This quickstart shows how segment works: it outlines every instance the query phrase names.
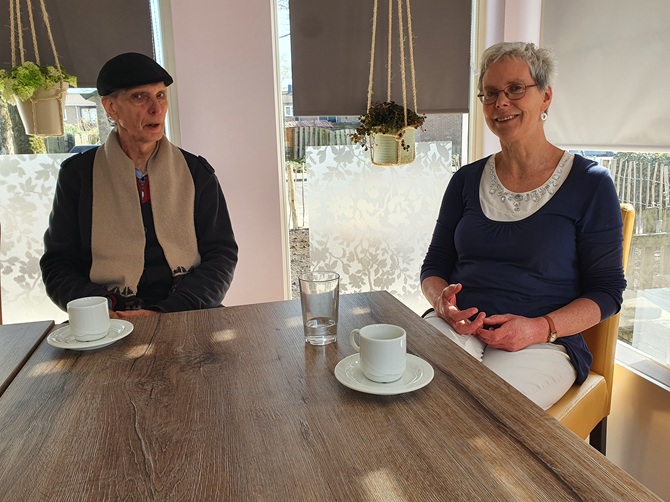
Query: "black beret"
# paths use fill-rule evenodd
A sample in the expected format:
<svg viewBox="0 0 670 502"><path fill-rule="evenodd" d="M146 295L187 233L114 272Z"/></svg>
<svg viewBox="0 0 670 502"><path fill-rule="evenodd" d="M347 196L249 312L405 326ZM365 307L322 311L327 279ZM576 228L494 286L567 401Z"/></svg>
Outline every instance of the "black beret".
<svg viewBox="0 0 670 502"><path fill-rule="evenodd" d="M167 87L174 82L169 73L150 57L139 53L130 52L118 55L106 62L101 69L98 76L96 84L98 92L100 96L106 96L117 90L134 87L157 82L163 82Z"/></svg>

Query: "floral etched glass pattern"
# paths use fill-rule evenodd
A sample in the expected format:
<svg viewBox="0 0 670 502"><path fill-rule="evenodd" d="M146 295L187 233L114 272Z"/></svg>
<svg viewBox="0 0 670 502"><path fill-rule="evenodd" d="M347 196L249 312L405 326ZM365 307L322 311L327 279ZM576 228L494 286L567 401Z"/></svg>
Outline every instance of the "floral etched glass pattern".
<svg viewBox="0 0 670 502"><path fill-rule="evenodd" d="M3 318L5 324L51 319L61 322L68 317L46 295L39 266L39 261L43 253L43 236L47 227L60 163L71 154L60 154L56 155L24 155L10 156L0 155L0 223L1 227L0 260Z"/></svg>
<svg viewBox="0 0 670 502"><path fill-rule="evenodd" d="M369 154L357 145L316 147L307 147L306 160L309 181L306 192L309 215L311 268L334 271L340 274L340 293L347 293L378 290L388 290L418 314L430 306L421 293L419 279L420 269L432 235L444 192L452 174L451 142L416 143L416 159L413 163L401 166L376 166L371 163Z"/></svg>

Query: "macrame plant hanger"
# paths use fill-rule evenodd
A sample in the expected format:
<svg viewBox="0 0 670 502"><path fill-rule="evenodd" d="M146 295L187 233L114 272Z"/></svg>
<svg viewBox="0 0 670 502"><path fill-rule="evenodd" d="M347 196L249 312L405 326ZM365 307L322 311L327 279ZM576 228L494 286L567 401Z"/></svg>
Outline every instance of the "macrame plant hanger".
<svg viewBox="0 0 670 502"><path fill-rule="evenodd" d="M60 75L60 84L48 90L39 89L26 101L22 101L17 98L15 100L27 134L38 136L64 136L64 99L69 86L64 80L58 55L56 49L44 0L39 0L42 17L46 28L56 67ZM23 37L20 0L9 0L10 20L10 35L12 68L17 67L17 47L21 64L26 62ZM26 0L27 9L36 65L41 67L41 64L31 0Z"/></svg>
<svg viewBox="0 0 670 502"><path fill-rule="evenodd" d="M411 163L415 158L415 127L408 124L405 46L405 34L403 18L403 0L397 0L398 20L398 32L400 59L401 82L404 114L404 127L396 134L389 134L375 133L370 142L370 155L372 164L390 166ZM410 71L414 110L418 115L415 69L414 60L412 22L410 0L405 0L405 5L407 24ZM367 99L367 111L372 107L374 65L375 61L377 24L378 14L378 0L374 0L370 66ZM393 0L388 0L388 40L387 63L387 102L391 102L392 60L393 8Z"/></svg>

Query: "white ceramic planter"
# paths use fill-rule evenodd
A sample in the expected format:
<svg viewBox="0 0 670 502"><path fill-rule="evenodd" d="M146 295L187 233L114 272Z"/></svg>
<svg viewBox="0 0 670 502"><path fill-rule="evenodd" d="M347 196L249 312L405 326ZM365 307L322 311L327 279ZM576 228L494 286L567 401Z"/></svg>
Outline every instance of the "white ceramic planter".
<svg viewBox="0 0 670 502"><path fill-rule="evenodd" d="M415 128L411 127L407 127L402 130L402 137L389 134L373 134L370 139L370 153L372 163L376 165L388 166L408 164L414 161L416 156L415 143Z"/></svg>
<svg viewBox="0 0 670 502"><path fill-rule="evenodd" d="M60 86L56 86L48 90L38 89L29 100L23 101L15 99L20 116L27 134L38 136L60 136L64 135L64 110L65 94L69 86L67 83L63 82Z"/></svg>

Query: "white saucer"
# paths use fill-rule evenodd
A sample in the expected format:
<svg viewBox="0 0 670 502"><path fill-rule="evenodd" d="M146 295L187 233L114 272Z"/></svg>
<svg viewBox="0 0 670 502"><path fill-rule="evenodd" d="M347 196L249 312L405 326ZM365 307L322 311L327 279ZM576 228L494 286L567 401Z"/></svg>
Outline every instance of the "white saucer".
<svg viewBox="0 0 670 502"><path fill-rule="evenodd" d="M407 354L407 360L406 369L403 375L399 380L389 383L377 383L366 378L360 366L359 354L357 353L342 359L336 366L334 372L338 381L347 387L365 393L380 395L394 395L413 391L422 388L433 379L434 373L432 366L424 360L411 354Z"/></svg>
<svg viewBox="0 0 670 502"><path fill-rule="evenodd" d="M97 340L86 342L78 341L72 333L69 325L62 326L49 334L46 341L51 345L58 348L77 350L90 350L105 347L125 337L132 332L134 327L129 321L117 319L110 319L110 328L106 335L102 338Z"/></svg>

